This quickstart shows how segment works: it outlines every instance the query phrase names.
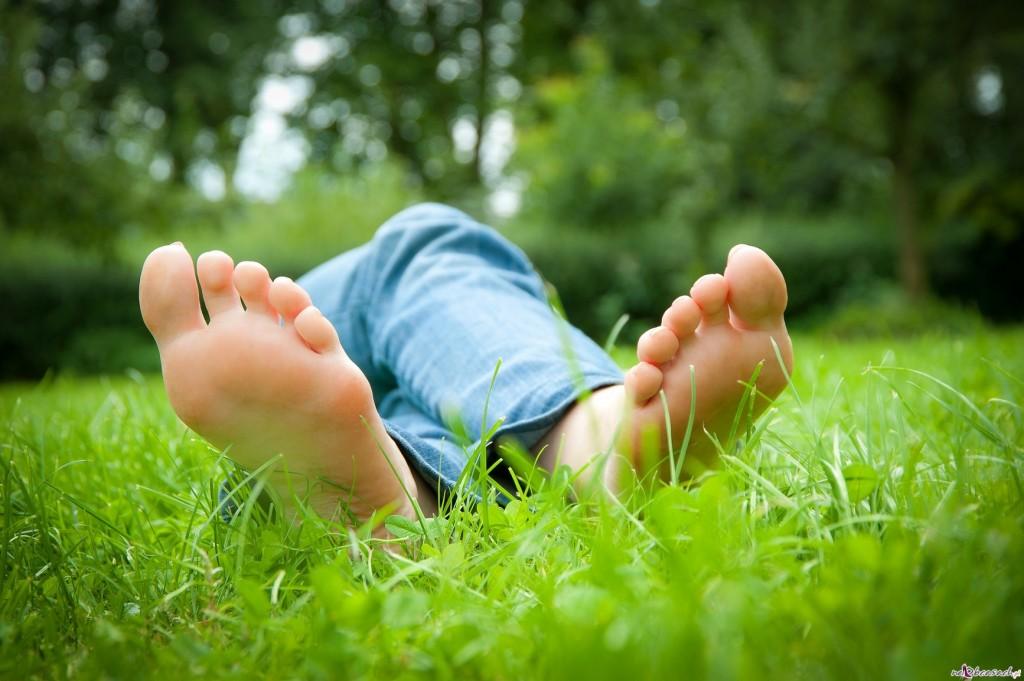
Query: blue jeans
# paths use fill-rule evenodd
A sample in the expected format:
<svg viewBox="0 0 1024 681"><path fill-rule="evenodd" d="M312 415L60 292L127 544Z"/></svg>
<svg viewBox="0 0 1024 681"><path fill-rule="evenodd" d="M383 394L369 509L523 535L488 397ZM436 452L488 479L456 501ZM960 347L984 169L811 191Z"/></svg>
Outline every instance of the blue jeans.
<svg viewBox="0 0 1024 681"><path fill-rule="evenodd" d="M422 477L443 492L451 489L468 463L467 451L475 450L484 431L500 418L504 421L493 440L512 438L526 450L534 446L560 419L583 391L623 382L621 370L601 347L554 314L548 303L544 285L523 253L497 232L453 208L438 204L421 204L405 210L384 224L369 243L326 262L298 280L315 304L336 327L346 352L365 374L372 387L375 403L389 433ZM452 422L463 424L462 439L450 430ZM491 383L499 359L502 363L491 391Z"/></svg>

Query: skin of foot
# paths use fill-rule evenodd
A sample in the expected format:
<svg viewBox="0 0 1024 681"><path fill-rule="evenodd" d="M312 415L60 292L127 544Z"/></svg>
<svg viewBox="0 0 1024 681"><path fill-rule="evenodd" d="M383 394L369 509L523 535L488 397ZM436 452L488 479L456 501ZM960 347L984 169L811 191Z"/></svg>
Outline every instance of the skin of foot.
<svg viewBox="0 0 1024 681"><path fill-rule="evenodd" d="M287 511L296 497L302 498L324 518L361 522L383 508L413 518L414 510L403 488L428 507L431 496L418 482L378 416L368 380L344 352L334 326L314 307L304 289L283 276L272 281L263 265L251 261L233 265L229 255L216 251L203 253L194 265L186 249L178 243L156 249L145 261L140 282L140 305L144 321L158 344L166 390L173 409L187 425L248 470L273 460L268 479ZM201 311L196 272L210 319L207 324ZM373 532L383 537L382 527Z"/></svg>
<svg viewBox="0 0 1024 681"><path fill-rule="evenodd" d="M709 435L725 440L753 375L758 372L753 403L745 406L756 418L784 388L792 365L793 350L783 317L788 294L782 273L768 255L758 248L739 244L731 250L724 274L709 274L695 281L689 295L677 298L663 315L662 323L640 336L637 351L639 362L627 372L624 385L604 388L574 406L538 446L541 466L549 467L561 463L577 470L590 466L596 455L610 451L613 455L602 472L604 485L615 490L624 462L642 474L651 463L659 462L664 476L668 441L665 407L659 393L664 392L674 449L681 447L693 409L694 422L684 470L691 474L714 465L718 453ZM580 479L587 482L593 475L583 474ZM691 406L695 386L696 404Z"/></svg>

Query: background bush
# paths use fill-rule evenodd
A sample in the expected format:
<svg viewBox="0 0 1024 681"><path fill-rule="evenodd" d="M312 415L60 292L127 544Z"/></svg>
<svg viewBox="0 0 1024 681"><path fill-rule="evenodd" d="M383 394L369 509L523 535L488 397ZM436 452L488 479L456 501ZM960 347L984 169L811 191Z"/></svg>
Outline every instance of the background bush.
<svg viewBox="0 0 1024 681"><path fill-rule="evenodd" d="M929 262L934 264L935 287L946 296L914 301L893 284L896 244L878 224L859 222L853 217L825 216L821 218L735 215L716 228L709 258L711 271L721 271L729 248L736 243L755 245L769 252L786 275L790 294L787 318L792 328L819 329L843 336L905 335L925 331L955 332L983 323L983 317L998 321L1013 320L1021 308L1017 288L1011 281L1024 240L1013 240L996 249L981 234L962 241L939 240L929 250ZM613 237L598 238L580 229L561 229L559 239L546 238L547 231L514 224L506 230L521 243L545 278L555 287L570 318L599 341L603 340L623 312L632 317L621 338L627 342L659 319L666 306L693 283L693 233L683 227L652 225ZM992 277L978 278L975 269L981 262Z"/></svg>
<svg viewBox="0 0 1024 681"><path fill-rule="evenodd" d="M973 329L985 319L1012 320L1019 309L1018 264L1024 256L1024 243L1019 239L996 245L978 234L969 238L937 240L929 252L940 297L914 302L892 284L895 245L882 229L847 217L785 218L736 214L717 228L710 248L712 268L721 268L730 245L741 242L756 245L771 253L788 279L790 300L787 318L793 328L819 329L840 337L906 335L924 331L955 332ZM8 244L8 253L0 263L0 296L13 323L0 325L0 379L33 378L53 369L93 372L159 369L158 356L138 312L138 269L148 248L160 243L153 240L126 245L125 262L83 257L54 244L36 240ZM691 286L695 261L692 232L681 226L654 223L597 238L590 231L572 226L556 230L520 219L499 228L526 251L543 277L553 286L570 319L602 343L623 313L631 317L619 340L631 343L643 329L657 322L668 303ZM319 185L316 177L302 180L293 195L270 209L246 213L213 234L203 231L183 236L194 254L218 246L240 259L266 261L273 274L297 277L328 258L369 238L380 222L418 198L386 176L377 184ZM368 205L361 199L365 192L381 199ZM978 266L990 275L977 277Z"/></svg>
<svg viewBox="0 0 1024 681"><path fill-rule="evenodd" d="M91 372L114 371L130 367L142 370L159 370L159 359L151 339L141 320L138 304L137 274L119 266L101 266L97 264L42 263L33 265L9 264L0 268L0 298L12 323L0 324L0 379L35 378L54 368Z"/></svg>

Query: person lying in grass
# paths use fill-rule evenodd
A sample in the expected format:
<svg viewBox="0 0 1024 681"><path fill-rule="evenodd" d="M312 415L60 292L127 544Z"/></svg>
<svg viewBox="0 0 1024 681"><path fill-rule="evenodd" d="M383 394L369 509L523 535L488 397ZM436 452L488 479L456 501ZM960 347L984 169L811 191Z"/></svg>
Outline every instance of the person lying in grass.
<svg viewBox="0 0 1024 681"><path fill-rule="evenodd" d="M255 262L234 263L221 251L204 252L195 263L181 243L160 247L146 258L140 281L141 315L158 344L169 401L181 420L250 471L269 463L268 482L288 511L299 497L325 518L361 523L384 510L415 518L414 500L428 516L437 512L438 494L451 490L469 462L449 424L460 423L472 439L486 436L490 420L503 419L492 441L511 440L533 454L544 470L565 464L578 473L579 485L595 484L616 493L626 471L672 476L664 462L670 449L686 446L686 467L691 472L715 463L715 438L726 435L756 375L756 393L745 409L756 415L785 387L793 353L783 316L788 297L784 278L775 263L759 248L737 244L730 252L724 274L706 274L667 308L660 324L639 337L636 365L624 374L603 349L553 313L542 282L523 253L492 229L445 205L423 204L405 210L384 224L369 243L326 262L296 282L282 276L271 280L265 267ZM201 311L196 272L210 320Z"/></svg>

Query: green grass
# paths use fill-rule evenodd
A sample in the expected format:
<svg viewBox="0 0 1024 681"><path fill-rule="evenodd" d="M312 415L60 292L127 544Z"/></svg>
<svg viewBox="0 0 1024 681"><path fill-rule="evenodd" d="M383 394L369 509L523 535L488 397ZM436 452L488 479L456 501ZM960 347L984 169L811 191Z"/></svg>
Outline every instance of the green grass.
<svg viewBox="0 0 1024 681"><path fill-rule="evenodd" d="M565 476L558 476L527 502L453 510L445 520L428 523L429 539L411 540L404 555L393 556L353 532L312 519L295 526L268 517L250 503L232 526L216 519L216 485L229 467L223 457L176 423L156 379L138 376L95 380L63 380L0 389L4 430L0 447L0 676L6 678L502 678L945 678L963 663L993 668L1024 665L1024 414L1024 330L962 337L843 344L798 337L795 383L755 430L730 445L722 470L698 486L639 491L624 503L567 501Z"/></svg>

